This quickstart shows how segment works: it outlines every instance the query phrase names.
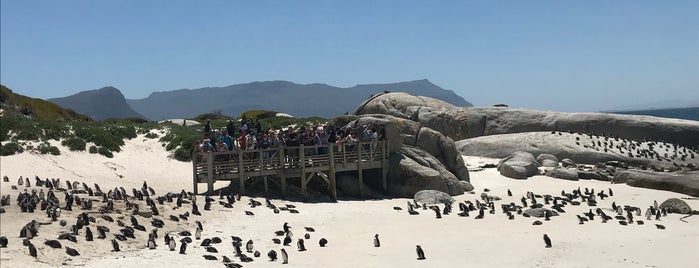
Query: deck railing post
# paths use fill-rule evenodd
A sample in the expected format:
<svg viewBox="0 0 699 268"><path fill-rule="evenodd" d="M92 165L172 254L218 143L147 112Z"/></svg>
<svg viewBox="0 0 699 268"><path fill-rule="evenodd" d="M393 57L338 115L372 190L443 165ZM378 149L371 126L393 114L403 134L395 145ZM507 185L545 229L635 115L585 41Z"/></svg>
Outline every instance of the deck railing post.
<svg viewBox="0 0 699 268"><path fill-rule="evenodd" d="M286 197L286 179L284 171L285 167L285 162L284 147L279 147L278 150L278 154L280 159L279 161L278 174L280 175L281 185L281 192L283 197Z"/></svg>
<svg viewBox="0 0 699 268"><path fill-rule="evenodd" d="M330 172L329 170L331 198L335 201L337 201L336 182L336 174L334 156L334 148L335 144L331 143L328 146L329 166Z"/></svg>
<svg viewBox="0 0 699 268"><path fill-rule="evenodd" d="M357 156L358 154L357 160L358 178L360 197L364 197L363 184L363 175L361 161L362 163L362 156L361 158L362 152L362 147L363 145L360 141L356 147L357 149Z"/></svg>
<svg viewBox="0 0 699 268"><path fill-rule="evenodd" d="M241 147L238 151L238 168L239 186L241 194L245 194L245 181L244 160L244 151Z"/></svg>
<svg viewBox="0 0 699 268"><path fill-rule="evenodd" d="M381 141L381 156L382 182L382 187L385 192L387 192L387 176L388 166L387 168L388 162L387 155L387 142L388 141L385 140Z"/></svg>
<svg viewBox="0 0 699 268"><path fill-rule="evenodd" d="M207 190L210 194L213 190L213 183L214 179L213 174L213 156L214 158L213 152L208 152L207 159Z"/></svg>
<svg viewBox="0 0 699 268"><path fill-rule="evenodd" d="M192 154L193 172L193 190L195 195L198 194L198 179L197 162L198 154L199 153L195 152Z"/></svg>
<svg viewBox="0 0 699 268"><path fill-rule="evenodd" d="M307 187L305 177L306 176L305 169L305 151L304 146L302 143L299 147L299 161L301 165L301 188L304 198L307 198Z"/></svg>

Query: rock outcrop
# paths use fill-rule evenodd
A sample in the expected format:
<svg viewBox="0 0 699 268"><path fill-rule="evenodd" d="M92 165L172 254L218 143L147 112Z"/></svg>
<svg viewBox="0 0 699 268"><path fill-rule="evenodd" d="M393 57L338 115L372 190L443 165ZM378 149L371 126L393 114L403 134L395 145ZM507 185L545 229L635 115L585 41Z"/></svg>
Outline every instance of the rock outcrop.
<svg viewBox="0 0 699 268"><path fill-rule="evenodd" d="M539 164L536 160L532 154L525 152L516 152L511 155L507 157L500 161L497 168L501 175L511 178L518 179L524 179L539 174L538 170Z"/></svg>
<svg viewBox="0 0 699 268"><path fill-rule="evenodd" d="M501 107L458 107L435 99L396 92L383 94L366 101L355 110L355 114L386 114L418 122L423 126L437 131L455 140L491 135L528 132L547 131L570 131L578 133L605 133L610 136L640 140L648 139L655 140L662 140L685 146L696 146L699 142L699 122L687 120L660 118L649 116L607 114L603 113L568 113Z"/></svg>
<svg viewBox="0 0 699 268"><path fill-rule="evenodd" d="M549 154L539 154L536 159L543 167L557 167L558 165L558 160L555 155Z"/></svg>
<svg viewBox="0 0 699 268"><path fill-rule="evenodd" d="M680 199L676 198L669 198L660 204L659 208L662 209L667 209L665 210L671 213L688 214L692 214L693 212L692 208L684 201Z"/></svg>
<svg viewBox="0 0 699 268"><path fill-rule="evenodd" d="M579 179L579 174L577 170L573 169L566 168L562 168L558 167L560 168L554 168L550 170L547 171L546 175L550 176L550 177L568 180L572 180L575 181Z"/></svg>
<svg viewBox="0 0 699 268"><path fill-rule="evenodd" d="M638 171L632 170L617 170L614 175L614 182L624 182L631 186L661 190L665 190L685 194L696 197L699 197L699 172L674 173L664 172Z"/></svg>
<svg viewBox="0 0 699 268"><path fill-rule="evenodd" d="M459 195L464 193L464 187L460 184L458 179L443 166L440 161L425 151L415 147L405 145L399 153L394 153L389 156L389 171L387 179L388 189L389 194L396 197L410 197L420 190L438 190L453 195Z"/></svg>
<svg viewBox="0 0 699 268"><path fill-rule="evenodd" d="M420 204L426 204L430 205L443 203L441 204L454 203L455 199L450 196L449 194L435 190L424 190L417 192L414 196L414 201Z"/></svg>

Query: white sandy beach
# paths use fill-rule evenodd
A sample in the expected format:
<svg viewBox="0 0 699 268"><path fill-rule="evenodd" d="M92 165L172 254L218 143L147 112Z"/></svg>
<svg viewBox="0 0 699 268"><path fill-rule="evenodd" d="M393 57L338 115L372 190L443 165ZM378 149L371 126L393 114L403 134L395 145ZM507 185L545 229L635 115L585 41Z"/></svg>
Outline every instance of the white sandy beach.
<svg viewBox="0 0 699 268"><path fill-rule="evenodd" d="M168 220L167 215L178 215L190 210L189 204L173 211L171 203L159 206L165 226L159 233L158 248L154 250L145 249L147 233L138 231L136 238L121 243L122 252L111 252L110 238L87 243L81 230L77 243L61 240L62 244L78 250L81 256L69 257L63 249L52 249L42 243L48 239L56 239L59 232L68 231L80 210L65 211L60 218L68 220L68 226L62 227L57 223L40 226L38 236L31 240L39 249L38 262L29 256L19 237L20 228L29 221L50 222L44 213L20 213L15 201L19 190L11 190L19 176L29 177L34 187L34 176L100 184L103 190L123 186L130 193L130 188L140 188L145 180L160 195L170 192L192 191L191 164L173 160L156 139L139 137L128 141L112 159L84 152L71 152L61 146L61 156L26 153L0 158L0 176L9 176L10 182L0 184L1 195L11 195L12 203L0 217L0 235L7 237L10 242L7 248L0 248L0 267L83 266L88 267L180 267L187 265L206 267L225 267L220 258L225 255L246 267L265 267L282 265L280 260L271 263L266 256L270 248L278 251L282 246L271 242L285 221L293 227L294 243L286 249L289 254L289 267L692 267L699 262L699 216L688 217L685 222L678 220L685 215L670 214L659 221L651 220L642 225L621 226L614 219L605 224L598 220L579 225L575 215L596 208L585 205L564 207L567 212L548 221L516 215L511 221L498 209L495 215L486 213L484 220L474 219L475 213L468 217L458 217L455 212L438 220L430 210L418 210L420 215L408 215L405 204L412 199L358 200L342 200L336 203L305 203L271 200L275 205L294 204L301 213L293 214L283 211L277 215L264 206L250 208L245 196L230 209L219 206L217 195L211 210L178 223ZM538 194L560 195L561 190L569 192L580 187L614 191L614 196L599 202L598 207L610 208L612 203L648 208L656 199L659 203L669 198L688 198L688 196L671 192L638 188L598 181L567 181L537 175L527 180L515 180L503 177L493 168L469 174L476 193L453 197L459 202L478 199L486 187L490 194L504 198L495 205L513 202L518 203L528 190ZM189 245L186 256L167 249L162 238L166 231L194 230L194 220L202 221L204 228L203 237L220 237L224 243L214 245L220 253L206 253L197 240ZM231 236L241 237L244 242L251 238L262 256L249 263L242 263L234 257ZM305 234L304 225L315 228L306 242L307 251L298 252L295 241ZM467 164L473 166L498 160L465 156ZM426 254L427 260L416 260L415 245L421 245ZM107 223L98 216L96 225L107 225L113 234L119 229L115 223ZM543 234L548 234L554 243L552 248L544 248ZM138 221L150 231L152 227L149 219L138 216ZM699 199L685 199L694 210L699 209ZM380 234L381 247L375 248L372 243L374 234ZM317 245L321 236L330 242L324 249ZM204 260L203 254L217 255L218 261ZM655 223L665 225L665 230L656 229ZM246 216L244 210L253 211L255 216ZM204 199L200 196L198 203L201 211ZM544 225L531 225L536 220L541 220ZM402 207L402 211L393 210L394 205ZM217 188L224 187L226 183L216 183ZM512 197L507 196L508 188L514 193ZM63 202L63 192L58 195Z"/></svg>

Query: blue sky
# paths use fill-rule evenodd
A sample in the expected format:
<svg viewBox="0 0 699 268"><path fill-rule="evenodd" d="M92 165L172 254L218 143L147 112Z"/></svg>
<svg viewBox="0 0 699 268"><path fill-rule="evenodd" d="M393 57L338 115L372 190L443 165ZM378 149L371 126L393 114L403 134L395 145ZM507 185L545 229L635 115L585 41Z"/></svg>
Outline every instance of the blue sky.
<svg viewBox="0 0 699 268"><path fill-rule="evenodd" d="M680 102L699 99L699 1L134 1L49 1L3 0L0 5L0 82L21 94L43 98L58 97L110 85L119 88L127 98L143 98L153 91L219 86L265 80L287 80L299 83L323 83L344 87L359 84L399 82L426 78L443 88L452 90L477 106L506 103L512 106L565 111L593 111L661 101Z"/></svg>

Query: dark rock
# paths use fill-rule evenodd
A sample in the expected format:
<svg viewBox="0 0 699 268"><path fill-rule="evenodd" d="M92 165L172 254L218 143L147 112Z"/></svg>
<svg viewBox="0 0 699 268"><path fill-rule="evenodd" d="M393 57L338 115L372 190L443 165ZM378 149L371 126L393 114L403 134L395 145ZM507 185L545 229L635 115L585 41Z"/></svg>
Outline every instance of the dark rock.
<svg viewBox="0 0 699 268"><path fill-rule="evenodd" d="M673 213L686 214L692 214L693 211L689 205L684 201L680 199L676 198L669 198L660 204L659 208L661 209L665 209L669 212Z"/></svg>
<svg viewBox="0 0 699 268"><path fill-rule="evenodd" d="M573 168L577 167L577 162L576 164L573 160L566 158L562 160L561 161L561 165L564 167L573 167Z"/></svg>
<svg viewBox="0 0 699 268"><path fill-rule="evenodd" d="M564 168L553 168L555 169L548 170L547 173L548 176L561 179L569 180L573 180L575 181L579 179L579 175L578 171L574 169Z"/></svg>
<svg viewBox="0 0 699 268"><path fill-rule="evenodd" d="M546 216L543 214L547 211L549 214L549 216L556 216L560 215L554 210L552 210L544 208L531 208L523 211L523 215L525 216L529 216L536 217L540 218Z"/></svg>
<svg viewBox="0 0 699 268"><path fill-rule="evenodd" d="M519 151L514 153L508 157L500 161L498 165L498 169L501 175L511 178L518 179L525 179L528 177L533 176L538 174L538 168L539 164L531 153L523 152Z"/></svg>
<svg viewBox="0 0 699 268"><path fill-rule="evenodd" d="M448 194L440 191L434 190L423 190L418 192L414 195L414 199L416 203L423 204L430 204L428 205L443 203L445 204L450 203L454 203L455 199Z"/></svg>
<svg viewBox="0 0 699 268"><path fill-rule="evenodd" d="M547 167L557 167L559 162L555 155L549 154L539 154L536 159L542 166Z"/></svg>
<svg viewBox="0 0 699 268"><path fill-rule="evenodd" d="M685 194L696 197L699 197L699 172L694 171L686 172L677 172L673 173L667 172L639 171L629 170L619 170L615 173L614 180L616 182L625 182L631 186L661 190L665 190Z"/></svg>

